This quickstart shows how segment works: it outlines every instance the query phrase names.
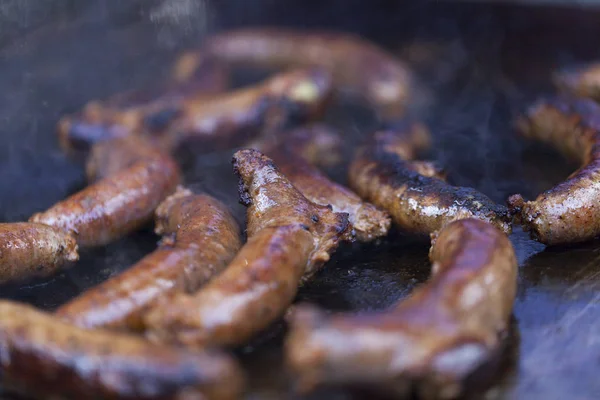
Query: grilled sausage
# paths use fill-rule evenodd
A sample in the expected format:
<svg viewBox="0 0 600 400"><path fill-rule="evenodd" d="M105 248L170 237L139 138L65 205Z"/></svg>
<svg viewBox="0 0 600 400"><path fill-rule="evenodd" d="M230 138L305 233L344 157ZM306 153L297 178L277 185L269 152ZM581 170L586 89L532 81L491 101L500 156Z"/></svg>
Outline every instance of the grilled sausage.
<svg viewBox="0 0 600 400"><path fill-rule="evenodd" d="M548 245L557 245L585 241L600 235L600 106L587 99L552 98L535 104L517 123L519 130L523 136L549 144L555 147L568 157L578 161L582 166L560 184L541 194L533 201L525 202L521 195L514 195L509 198L509 207L518 217L526 230L530 231L532 237Z"/></svg>
<svg viewBox="0 0 600 400"><path fill-rule="evenodd" d="M129 135L132 131L136 132L146 129L151 130L158 129L176 116L177 110L192 99L205 97L225 91L228 84L228 75L225 68L216 60L198 56L194 74L176 83L170 82L165 85L160 85L153 89L141 91L137 90L118 94L104 101L95 100L88 103L80 112L61 118L58 125L59 142L64 151L71 153L88 150L96 142Z"/></svg>
<svg viewBox="0 0 600 400"><path fill-rule="evenodd" d="M559 89L567 94L582 97L587 97L600 102L600 63L593 63L575 68L564 69L558 72L554 77L554 82Z"/></svg>
<svg viewBox="0 0 600 400"><path fill-rule="evenodd" d="M410 92L411 74L407 66L388 52L357 36L347 33L327 31L319 32L308 32L279 28L262 28L260 29L245 29L228 32L209 38L202 51L223 61L236 64L276 67L315 66L328 69L334 75L334 84L338 88L366 98L374 107L380 116L385 119L395 119L403 115ZM188 53L181 62L187 62L194 56Z"/></svg>
<svg viewBox="0 0 600 400"><path fill-rule="evenodd" d="M3 300L0 304L0 353L1 377L3 385L39 398L68 399L170 399L185 400L190 399L235 400L243 389L244 379L240 369L235 361L223 353L210 351L197 352L154 345L140 338L101 330L85 330L68 324L55 317L36 310L29 306Z"/></svg>
<svg viewBox="0 0 600 400"><path fill-rule="evenodd" d="M32 216L30 222L41 223L57 227L75 235L79 246L84 247L101 246L113 241L138 228L151 219L154 210L167 196L174 192L179 182L179 172L176 163L167 155L151 147L141 139L131 137L114 139L107 143L102 143L101 151L110 152L121 147L137 151L134 155L128 154L127 158L119 162L123 168L118 168L114 171L108 166L106 170L99 167L88 167L88 171L92 170L94 177L100 176L104 178L55 205L46 211ZM98 159L109 158L98 154ZM135 142L134 146L126 142L131 140Z"/></svg>
<svg viewBox="0 0 600 400"><path fill-rule="evenodd" d="M364 147L359 149L349 168L349 179L351 187L363 198L389 212L397 225L404 230L419 234L428 234L438 230L451 221L466 218L477 218L491 223L507 233L511 230L511 217L506 207L497 204L483 194L471 188L452 186L440 178L439 174L435 168L423 168L423 164L414 164L407 156L413 154L418 150L421 133L409 127L404 130L375 132ZM422 175L423 172L430 172L431 176Z"/></svg>
<svg viewBox="0 0 600 400"><path fill-rule="evenodd" d="M175 151L184 145L194 145L201 151L207 151L240 145L259 133L287 123L308 120L321 115L330 93L331 81L329 74L323 70L311 69L283 73L256 85L216 96L188 90L186 95L175 96L169 93L145 105L128 108L104 108L97 104L88 105L80 120L66 120L61 123L60 133L63 147L74 147L76 142L79 149L95 142L135 134L139 134L167 152Z"/></svg>
<svg viewBox="0 0 600 400"><path fill-rule="evenodd" d="M312 203L302 196L277 169L271 160L255 150L241 150L234 155L234 168L240 179L241 201L248 206L248 241L224 272L193 295L178 294L171 302L150 312L145 319L148 337L155 341L182 344L189 346L222 345L238 345L265 328L285 311L294 298L299 283L309 278L330 256L337 246L348 225L347 215L332 212L329 208Z"/></svg>
<svg viewBox="0 0 600 400"><path fill-rule="evenodd" d="M332 152L336 158L335 153L339 153L339 149L331 149L331 143L340 143L327 138L321 138L324 132L322 127L317 126L317 129L304 129L291 132L280 136L279 142L264 143L261 150L273 160L279 169L307 199L317 204L332 206L333 211L347 213L353 229L348 231L348 239L352 240L355 236L359 241L368 242L386 235L390 227L391 223L389 215L363 200L354 193L345 187L332 181L313 164L319 163L319 158L329 159L330 157L321 157L321 153ZM324 146L323 152L318 150L318 146Z"/></svg>
<svg viewBox="0 0 600 400"><path fill-rule="evenodd" d="M430 256L432 263L432 278L408 297L389 310L369 313L328 315L312 307L298 306L291 318L291 329L286 342L286 359L303 389L307 390L319 384L344 384L373 385L377 388L400 394L415 393L424 398L455 398L461 391L461 384L465 378L495 355L501 346L503 337L507 330L516 292L517 264L513 247L505 234L486 222L473 219L464 219L447 224L433 240Z"/></svg>
<svg viewBox="0 0 600 400"><path fill-rule="evenodd" d="M0 284L15 281L25 280L34 277L43 277L51 275L66 265L79 259L75 238L57 228L41 224L31 223L0 223Z"/></svg>
<svg viewBox="0 0 600 400"><path fill-rule="evenodd" d="M168 198L157 209L156 233L165 235L157 250L145 257L126 271L91 289L57 309L57 315L73 324L86 328L104 327L137 330L142 330L142 316L156 301L167 301L174 293L183 292L191 293L223 270L241 247L239 227L225 206L214 198L206 195L195 195L187 189L180 188L178 192Z"/></svg>

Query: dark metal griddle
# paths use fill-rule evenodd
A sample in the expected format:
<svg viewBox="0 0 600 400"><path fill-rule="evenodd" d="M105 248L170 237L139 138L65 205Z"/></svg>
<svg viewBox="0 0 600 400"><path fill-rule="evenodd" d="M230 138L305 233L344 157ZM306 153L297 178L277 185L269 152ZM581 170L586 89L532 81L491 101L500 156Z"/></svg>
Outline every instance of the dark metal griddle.
<svg viewBox="0 0 600 400"><path fill-rule="evenodd" d="M56 142L54 127L60 115L79 109L88 99L101 98L124 89L148 86L165 77L169 66L178 51L197 44L203 35L228 28L261 24L340 29L357 32L379 42L409 60L421 79L422 89L415 101L422 105L420 117L430 123L436 139L432 156L446 166L454 183L476 187L500 203L511 193L520 192L530 198L562 179L573 169L552 151L521 142L511 128L511 119L533 99L551 91L549 74L554 68L600 57L598 38L600 16L590 11L564 8L520 8L516 6L385 1L296 1L238 0L225 2L183 0L143 1L3 0L0 7L0 221L20 221L84 186L83 166L63 156ZM485 399L600 399L600 241L568 248L546 249L518 229L511 237L520 261L519 292L515 308L513 329L504 358ZM298 300L315 302L330 310L358 310L381 309L400 299L428 276L427 244L396 232L378 244L344 246L313 282L302 289ZM100 249L82 252L80 262L72 269L53 278L16 287L0 287L1 297L20 300L51 310L82 291L125 269L154 248L157 238L148 229ZM281 344L285 327L281 321L238 352L251 371L252 399L293 398L281 365ZM237 204L236 186L229 162L232 151L201 156L184 164L187 183L196 190L206 190L231 204L241 221L245 210ZM370 111L350 102L334 107L327 117L348 137L347 153L375 123ZM341 399L362 398L362 394L341 390L327 390L310 395L310 399ZM257 78L256 74L240 73L238 85ZM343 168L336 168L331 174L343 182Z"/></svg>

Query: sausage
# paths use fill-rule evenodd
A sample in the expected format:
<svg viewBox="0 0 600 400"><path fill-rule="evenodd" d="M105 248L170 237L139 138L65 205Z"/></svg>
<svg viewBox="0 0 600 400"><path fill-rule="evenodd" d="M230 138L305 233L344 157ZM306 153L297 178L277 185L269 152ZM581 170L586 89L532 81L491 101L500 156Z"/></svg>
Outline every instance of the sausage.
<svg viewBox="0 0 600 400"><path fill-rule="evenodd" d="M164 342L196 347L211 345L239 345L266 327L285 312L296 294L299 283L308 279L330 258L348 227L347 215L333 212L328 208L310 202L299 193L284 175L280 173L271 160L256 150L249 149L238 151L234 156L234 169L240 180L240 199L248 208L248 241L222 274L218 276L193 295L179 294L168 304L160 305L146 315L147 337L156 342Z"/></svg>
<svg viewBox="0 0 600 400"><path fill-rule="evenodd" d="M138 90L117 94L104 101L98 100L90 101L80 112L65 116L59 121L58 128L59 143L64 151L70 154L86 151L96 142L129 135L132 132L138 132L145 129L154 130L167 123L176 116L177 110L192 99L212 95L223 92L228 84L228 73L222 64L213 59L198 56L194 75L189 76L185 79L160 85L150 90Z"/></svg>
<svg viewBox="0 0 600 400"><path fill-rule="evenodd" d="M150 220L156 207L169 195L174 192L179 182L179 170L173 159L161 151L149 148L149 144L140 139L134 138L117 138L102 144L102 151L110 152L120 147L134 149L139 149L139 157L134 155L122 162L123 168L108 174L100 168L88 168L104 178L90 185L79 192L56 204L45 212L35 214L30 218L30 222L41 223L56 227L74 234L80 247L102 246L123 236L137 229ZM125 144L130 140L135 141L135 145ZM104 158L98 154L99 159Z"/></svg>
<svg viewBox="0 0 600 400"><path fill-rule="evenodd" d="M142 330L142 315L158 301L167 301L176 292L193 292L224 269L241 247L240 228L224 204L207 195L195 195L187 189L179 188L177 192L165 200L156 211L156 233L164 236L157 249L124 272L91 289L62 306L56 311L57 315L71 323L86 328L102 327L116 329Z"/></svg>
<svg viewBox="0 0 600 400"><path fill-rule="evenodd" d="M333 74L335 87L367 99L382 119L391 120L403 116L410 95L411 73L404 63L383 49L353 34L332 31L310 32L280 28L253 28L230 31L208 39L200 54L209 54L227 63L281 68L314 66L328 69ZM192 55L188 54L181 61L189 60Z"/></svg>
<svg viewBox="0 0 600 400"><path fill-rule="evenodd" d="M600 63L593 63L585 65L561 70L554 75L554 82L558 89L568 95L591 98L596 101L600 101Z"/></svg>
<svg viewBox="0 0 600 400"><path fill-rule="evenodd" d="M357 195L345 187L332 181L313 164L322 158L326 159L330 157L320 157L321 153L333 152L330 145L333 141L327 138L321 139L320 135L324 132L319 126L316 130L305 129L292 132L286 135L281 135L280 143L273 143L263 145L263 150L275 163L279 169L307 199L317 204L326 205L331 205L334 212L347 213L353 229L348 230L348 239L352 241L355 235L359 241L368 242L386 235L391 225L391 221L389 215L363 200ZM316 148L321 145L326 146L322 152Z"/></svg>
<svg viewBox="0 0 600 400"><path fill-rule="evenodd" d="M45 277L53 274L63 267L79 259L77 245L75 239L70 235L57 228L41 224L31 223L0 223L0 284L15 281L20 281L35 277Z"/></svg>
<svg viewBox="0 0 600 400"><path fill-rule="evenodd" d="M549 144L555 147L566 156L579 162L581 167L561 183L539 195L534 201L526 201L518 194L510 197L508 201L509 207L533 238L547 245L558 245L586 241L600 235L600 185L600 107L590 100L556 97L546 100L542 100L530 108L527 113L518 120L517 127L521 134L525 137Z"/></svg>
<svg viewBox="0 0 600 400"><path fill-rule="evenodd" d="M238 399L244 385L244 377L237 363L226 354L214 351L195 351L154 345L140 338L101 330L86 330L67 324L56 317L36 310L30 306L8 301L0 301L0 363L2 370L1 378L3 385L39 398L70 399L100 398L105 399L136 399L185 400L190 399L229 400Z"/></svg>
<svg viewBox="0 0 600 400"><path fill-rule="evenodd" d="M68 143L81 142L80 149L99 141L131 135L140 135L166 152L173 152L184 146L192 146L203 152L237 146L246 142L260 133L278 127L319 117L323 112L331 90L331 77L323 70L311 69L292 71L280 74L256 85L215 96L188 90L187 95L179 97L167 94L146 105L127 109L103 109L99 105L88 106L81 122L81 135L78 130L79 122L63 122L60 129L63 147L73 147Z"/></svg>
<svg viewBox="0 0 600 400"><path fill-rule="evenodd" d="M297 379L301 389L308 390L323 384L350 384L370 386L398 394L418 394L422 398L454 398L461 393L463 380L497 354L508 327L516 292L517 276L517 263L514 250L507 236L489 223L474 219L463 219L446 224L432 239L430 258L432 262L432 277L409 296L388 310L358 314L327 314L311 306L299 305L290 317L290 329L285 345L286 361Z"/></svg>
<svg viewBox="0 0 600 400"><path fill-rule="evenodd" d="M438 230L451 221L466 218L476 218L490 223L507 233L511 231L511 216L506 207L497 204L483 194L472 188L453 186L444 181L437 168L424 168L424 164L416 164L407 157L417 153L423 141L417 137L423 134L409 126L403 130L375 132L363 147L359 149L349 168L349 182L354 191L363 198L390 213L394 222L402 229L417 234L429 234ZM422 175L427 171L432 175Z"/></svg>

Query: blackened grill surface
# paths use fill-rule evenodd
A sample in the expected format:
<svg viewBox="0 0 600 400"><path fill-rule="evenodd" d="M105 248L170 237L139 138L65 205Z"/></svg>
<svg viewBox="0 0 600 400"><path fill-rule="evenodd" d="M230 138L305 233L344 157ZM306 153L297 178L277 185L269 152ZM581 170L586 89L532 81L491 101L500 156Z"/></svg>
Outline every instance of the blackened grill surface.
<svg viewBox="0 0 600 400"><path fill-rule="evenodd" d="M82 165L66 158L59 149L55 134L56 121L62 114L79 109L86 101L136 87L144 87L166 77L170 63L178 51L196 43L205 34L229 28L263 24L350 30L365 35L409 59L425 86L416 99L428 112L417 116L429 122L435 137L433 157L448 169L452 184L475 187L500 203L510 194L519 192L530 198L566 177L573 169L547 150L532 148L515 136L509 121L537 96L551 91L549 75L553 68L600 57L600 51L591 38L598 37L599 15L574 10L380 0L371 2L333 0L324 2L258 0L204 1L178 0L113 2L53 0L57 4L40 13L33 1L8 0L0 5L0 26L6 27L0 45L0 221L24 221L33 213L46 208L85 185ZM574 247L546 250L518 229L511 237L520 261L519 292L515 307L515 319L506 354L493 381L491 398L510 399L555 398L584 399L600 397L599 371L600 337L600 241ZM395 302L428 277L427 245L396 232L379 244L345 245L313 282L302 289L299 298L332 310L378 310ZM52 310L80 292L121 271L155 248L156 237L148 229L101 249L82 252L78 266L54 278L17 287L0 287L1 297L21 300ZM238 352L253 373L253 399L293 398L281 365L281 341L285 326L280 322ZM245 211L237 202L237 183L230 166L232 150L203 156L185 163L187 185L194 189L207 191L232 206L241 222ZM376 125L373 114L350 102L332 110L327 117L348 135L347 156L363 133ZM362 399L360 392L334 390L314 393L309 399ZM242 73L238 83L256 80L258 74ZM344 182L343 168L334 169L333 176Z"/></svg>

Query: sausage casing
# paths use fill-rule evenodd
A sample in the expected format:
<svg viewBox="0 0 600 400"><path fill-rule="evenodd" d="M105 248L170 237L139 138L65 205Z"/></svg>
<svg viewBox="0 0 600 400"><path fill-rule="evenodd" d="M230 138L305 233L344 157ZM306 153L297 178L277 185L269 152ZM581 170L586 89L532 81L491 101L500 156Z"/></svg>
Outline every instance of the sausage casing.
<svg viewBox="0 0 600 400"><path fill-rule="evenodd" d="M34 277L43 277L51 275L67 264L78 260L78 248L75 239L69 234L57 228L43 224L31 223L0 223L0 284L15 281L25 280Z"/></svg>
<svg viewBox="0 0 600 400"><path fill-rule="evenodd" d="M246 64L273 67L305 67L314 66L327 69L333 74L336 87L350 91L364 97L373 105L380 116L386 119L395 119L403 115L410 94L411 74L407 66L388 52L357 36L347 33L329 31L317 32L306 32L280 28L262 28L260 29L245 29L226 32L208 39L203 51L224 61L237 64Z"/></svg>
<svg viewBox="0 0 600 400"><path fill-rule="evenodd" d="M140 338L101 330L85 330L68 324L55 317L36 310L29 306L3 300L0 304L0 361L3 384L18 391L42 398L77 399L91 398L114 399L140 399L181 400L195 398L218 400L232 400L237 398L245 385L242 373L236 362L225 354L211 351L197 352L154 345Z"/></svg>
<svg viewBox="0 0 600 400"><path fill-rule="evenodd" d="M558 245L585 241L600 235L600 147L600 106L587 99L552 98L540 102L532 107L517 123L519 131L526 137L554 146L566 156L579 162L582 166L561 183L539 195L534 201L525 202L520 195L514 195L509 198L509 206L518 217L526 230L531 232L532 237L548 245Z"/></svg>
<svg viewBox="0 0 600 400"><path fill-rule="evenodd" d="M240 179L241 201L248 206L248 241L224 272L214 279L192 296L179 294L170 302L154 309L145 319L148 337L155 341L183 344L188 346L225 345L238 345L265 328L284 312L291 303L301 280L309 278L330 257L348 226L347 215L332 212L329 208L312 203L302 196L287 179L276 168L271 160L256 150L241 150L234 155L234 168Z"/></svg>
<svg viewBox="0 0 600 400"><path fill-rule="evenodd" d="M432 240L430 255L432 263L432 277L407 298L388 310L368 313L328 315L310 306L299 306L291 318L291 330L286 342L286 358L302 388L309 389L319 384L343 384L373 385L377 388L404 394L415 393L424 398L454 398L461 393L464 379L495 355L508 328L516 291L517 277L517 264L514 250L507 236L487 222L473 219L464 219L447 224Z"/></svg>
<svg viewBox="0 0 600 400"><path fill-rule="evenodd" d="M419 234L428 234L438 230L451 221L466 218L477 218L491 223L505 232L510 232L511 217L506 207L497 204L483 194L472 188L452 186L443 180L435 169L423 169L423 164L413 163L404 156L416 153L415 147L421 141L410 137L423 134L409 127L405 130L375 132L365 145L358 151L350 166L349 173L350 186L362 197L390 213L395 223L404 230ZM427 176L420 174L428 171L434 176Z"/></svg>
<svg viewBox="0 0 600 400"><path fill-rule="evenodd" d="M178 192L168 198L158 207L156 232L164 236L159 248L122 273L91 289L57 309L57 315L73 324L87 328L99 327L138 330L142 329L142 315L158 301L167 301L174 294L180 292L191 293L223 270L241 247L239 227L225 205L208 195L195 195L188 190L180 188Z"/></svg>
<svg viewBox="0 0 600 400"><path fill-rule="evenodd" d="M147 147L140 158L133 157L126 168L114 172L55 205L46 211L32 216L29 221L54 226L74 234L80 247L101 246L113 241L138 228L150 220L155 209L168 195L174 192L179 182L179 169L171 157L157 150L152 151L152 157L148 157ZM132 138L112 139L108 144L102 144L105 151L110 152L122 145L122 141L135 140ZM140 147L149 146L142 141L137 140Z"/></svg>

